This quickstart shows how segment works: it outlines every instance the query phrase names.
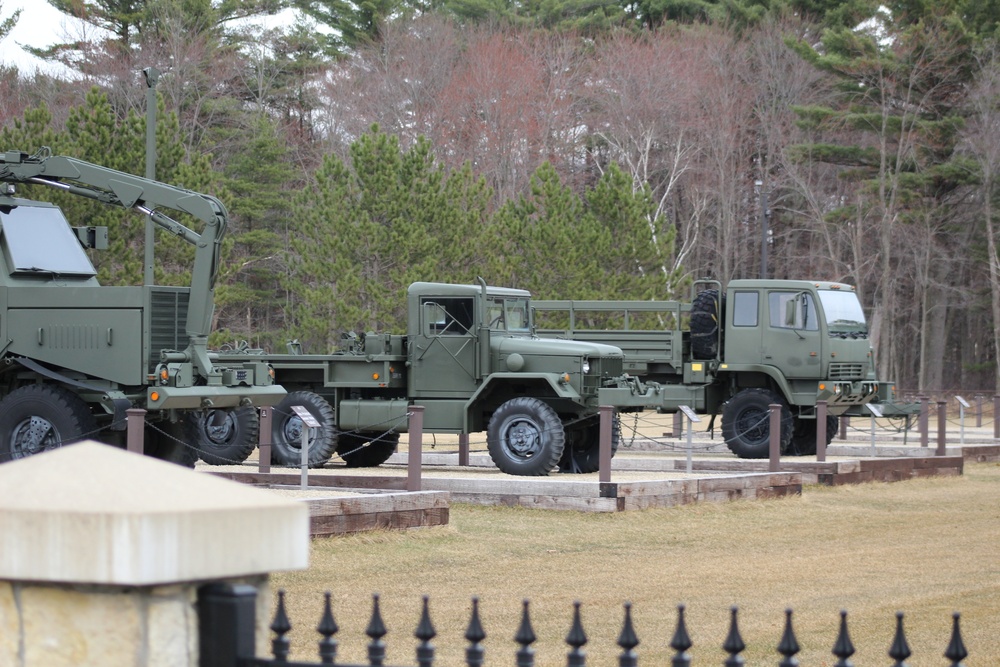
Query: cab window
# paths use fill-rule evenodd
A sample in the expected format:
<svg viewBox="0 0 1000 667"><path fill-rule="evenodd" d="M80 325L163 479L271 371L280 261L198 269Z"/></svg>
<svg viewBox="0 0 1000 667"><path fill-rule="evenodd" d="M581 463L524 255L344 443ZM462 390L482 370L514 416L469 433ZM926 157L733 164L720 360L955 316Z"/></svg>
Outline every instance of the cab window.
<svg viewBox="0 0 1000 667"><path fill-rule="evenodd" d="M439 297L422 299L422 311L424 316L426 335L468 335L472 332L474 317L474 300L470 298L458 298Z"/></svg>
<svg viewBox="0 0 1000 667"><path fill-rule="evenodd" d="M759 294L756 292L742 292L736 291L733 298L734 303L733 308L733 326L740 327L754 327L758 325L758 312Z"/></svg>
<svg viewBox="0 0 1000 667"><path fill-rule="evenodd" d="M768 296L770 315L769 319L771 327L814 331L818 331L818 315L813 298L808 292L771 292Z"/></svg>

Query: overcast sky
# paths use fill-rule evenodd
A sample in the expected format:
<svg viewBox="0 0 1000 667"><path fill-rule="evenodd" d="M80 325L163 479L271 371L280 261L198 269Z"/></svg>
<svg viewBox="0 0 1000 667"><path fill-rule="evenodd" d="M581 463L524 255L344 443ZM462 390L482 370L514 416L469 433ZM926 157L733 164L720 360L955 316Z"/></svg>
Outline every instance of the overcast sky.
<svg viewBox="0 0 1000 667"><path fill-rule="evenodd" d="M22 9L18 23L12 32L0 45L0 61L6 64L13 64L26 73L31 73L40 68L44 71L53 72L59 70L58 66L33 57L20 48L19 44L24 44L34 47L44 47L67 40L65 38L79 34L80 22L56 10L44 0L1 0L0 20L8 18L18 9Z"/></svg>
<svg viewBox="0 0 1000 667"><path fill-rule="evenodd" d="M0 63L16 65L23 73L30 74L39 69L48 73L56 73L64 71L61 66L33 57L22 49L19 44L42 48L58 43L73 41L88 34L93 38L97 29L58 11L44 0L0 0L0 21L10 17L18 8L22 9L17 25L9 36L0 43ZM265 20L266 24L273 25L291 22L293 18L291 13L286 12L270 19Z"/></svg>

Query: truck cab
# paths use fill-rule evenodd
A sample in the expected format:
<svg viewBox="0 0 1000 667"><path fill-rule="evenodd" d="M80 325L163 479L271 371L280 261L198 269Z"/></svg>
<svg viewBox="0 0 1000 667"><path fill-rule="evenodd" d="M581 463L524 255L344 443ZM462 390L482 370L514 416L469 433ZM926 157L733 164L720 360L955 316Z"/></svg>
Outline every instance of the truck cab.
<svg viewBox="0 0 1000 667"><path fill-rule="evenodd" d="M719 358L719 370L763 375L780 388L791 405L815 405L817 400L827 400L831 414L836 415L876 398L879 391L878 383L871 379L874 375L873 359L868 329L861 305L852 286L830 282L746 280L733 280L727 287L725 327Z"/></svg>
<svg viewBox="0 0 1000 667"><path fill-rule="evenodd" d="M408 394L413 399L452 399L463 406L471 403L480 407L468 416L471 431L480 430L489 414L501 402L518 395L546 396L560 413L570 414L597 408L597 390L603 383L621 375L623 354L619 348L598 343L550 340L536 337L532 331L530 293L524 290L481 285L465 285L418 282L408 288ZM457 433L460 426L452 422Z"/></svg>

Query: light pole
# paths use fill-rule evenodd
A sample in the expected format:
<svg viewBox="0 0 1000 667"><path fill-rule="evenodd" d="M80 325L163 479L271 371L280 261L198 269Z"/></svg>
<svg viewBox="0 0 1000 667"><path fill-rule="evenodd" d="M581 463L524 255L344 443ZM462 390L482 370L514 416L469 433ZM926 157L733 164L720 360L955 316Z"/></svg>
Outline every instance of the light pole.
<svg viewBox="0 0 1000 667"><path fill-rule="evenodd" d="M155 166L157 154L156 147L156 113L157 109L155 88L160 72L156 67L149 67L142 70L146 86L146 153L145 178L155 181ZM144 258L144 285L154 285L154 258L155 228L151 217L147 216L145 229Z"/></svg>
<svg viewBox="0 0 1000 667"><path fill-rule="evenodd" d="M759 195L761 210L761 245L760 278L765 280L768 276L768 272L767 261L768 263L767 251L769 231L769 219L770 213L768 199L769 192L763 189L763 183L760 179L755 182L755 192Z"/></svg>

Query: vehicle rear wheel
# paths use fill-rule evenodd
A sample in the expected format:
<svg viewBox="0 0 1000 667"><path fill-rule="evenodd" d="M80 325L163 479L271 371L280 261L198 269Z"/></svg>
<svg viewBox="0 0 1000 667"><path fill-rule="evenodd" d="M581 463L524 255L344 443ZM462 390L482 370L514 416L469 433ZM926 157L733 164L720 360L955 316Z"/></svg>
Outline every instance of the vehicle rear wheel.
<svg viewBox="0 0 1000 667"><path fill-rule="evenodd" d="M87 437L95 437L97 428L96 421L87 404L73 392L60 386L40 384L32 384L14 390L0 402L0 462L18 459L54 449Z"/></svg>
<svg viewBox="0 0 1000 667"><path fill-rule="evenodd" d="M559 462L559 472L574 473L591 473L599 470L600 437L600 419L598 415L565 427L566 439L564 450ZM613 457L617 450L621 439L621 432L620 421L616 412L612 418L611 453Z"/></svg>
<svg viewBox="0 0 1000 667"><path fill-rule="evenodd" d="M308 467L322 467L332 456L336 450L338 439L338 432L334 410L324 398L313 392L307 391L294 391L287 394L285 398L273 409L271 457L273 464L284 466L301 466L301 445L302 433L305 426L291 408L296 405L305 407L321 426L317 429L311 429L308 442Z"/></svg>
<svg viewBox="0 0 1000 667"><path fill-rule="evenodd" d="M488 450L493 461L500 470L508 474L531 476L547 475L557 466L565 448L565 430L555 410L539 399L524 397L507 400L496 410L489 422L487 432Z"/></svg>
<svg viewBox="0 0 1000 667"><path fill-rule="evenodd" d="M789 453L793 455L815 455L817 450L817 419L796 418ZM826 436L826 445L830 444L839 426L839 417L827 415L826 420L827 425Z"/></svg>
<svg viewBox="0 0 1000 667"><path fill-rule="evenodd" d="M780 419L781 426L779 443L781 453L787 449L792 437L793 427L793 418L790 410L782 397L770 390L760 388L742 389L722 406L722 434L730 450L740 458L765 458L769 457L770 431L770 404L777 404L781 406Z"/></svg>
<svg viewBox="0 0 1000 667"><path fill-rule="evenodd" d="M259 442L259 415L254 407L241 407L227 410L207 410L190 413L187 417L185 431L189 442L197 448L200 459L211 465L239 465L247 459Z"/></svg>
<svg viewBox="0 0 1000 667"><path fill-rule="evenodd" d="M337 448L337 453L344 461L347 466L352 468L371 467L377 467L386 461L397 449L400 437L399 433L360 432L340 433Z"/></svg>
<svg viewBox="0 0 1000 667"><path fill-rule="evenodd" d="M144 453L155 458L189 468L194 468L199 456L199 449L189 437L183 421L173 422L163 420L158 422L146 422L144 432Z"/></svg>

